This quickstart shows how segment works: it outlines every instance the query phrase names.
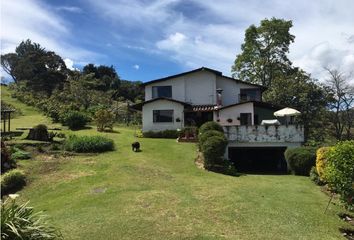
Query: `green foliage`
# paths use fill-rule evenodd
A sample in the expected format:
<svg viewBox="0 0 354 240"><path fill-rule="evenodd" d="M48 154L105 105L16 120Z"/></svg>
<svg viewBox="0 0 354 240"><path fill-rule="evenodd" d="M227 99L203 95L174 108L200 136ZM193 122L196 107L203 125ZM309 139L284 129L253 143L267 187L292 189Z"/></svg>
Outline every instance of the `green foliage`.
<svg viewBox="0 0 354 240"><path fill-rule="evenodd" d="M114 119L114 115L109 111L105 109L100 109L102 110L98 110L95 114L95 119L94 117L97 126L97 130L100 131L104 131L107 129L111 131L113 130Z"/></svg>
<svg viewBox="0 0 354 240"><path fill-rule="evenodd" d="M219 131L223 133L224 132L222 126L217 123L213 121L211 121L204 123L199 129L199 135L203 134L205 132L210 130L214 130Z"/></svg>
<svg viewBox="0 0 354 240"><path fill-rule="evenodd" d="M9 193L14 192L22 188L26 183L26 179L25 175L23 171L16 169L14 169L7 172L1 176L1 195L5 195Z"/></svg>
<svg viewBox="0 0 354 240"><path fill-rule="evenodd" d="M354 141L343 141L338 143L330 150L326 156L327 160L325 167L325 178L328 183L330 188L339 193L343 202L348 209L353 209L354 205L354 190L353 186L354 180Z"/></svg>
<svg viewBox="0 0 354 240"><path fill-rule="evenodd" d="M316 167L313 166L310 171L310 172L309 176L311 181L312 181L317 185L321 186L325 184L321 179L317 171Z"/></svg>
<svg viewBox="0 0 354 240"><path fill-rule="evenodd" d="M81 136L71 135L65 142L64 146L65 150L72 151L80 153L84 153L93 152L93 153L98 152L113 151L114 149L114 143L111 139L100 136Z"/></svg>
<svg viewBox="0 0 354 240"><path fill-rule="evenodd" d="M44 219L44 216L34 212L33 208L28 206L28 202L22 205L18 205L15 200L15 195L5 200L5 202L1 202L1 239L8 240L22 240L26 239L30 240L34 239L41 240L63 239L59 231L51 226L48 225Z"/></svg>
<svg viewBox="0 0 354 240"><path fill-rule="evenodd" d="M65 64L61 57L51 51L46 50L36 43L32 43L29 39L25 41L22 41L13 53L6 54L1 56L2 59L1 64L5 70L11 75L16 83L23 82L28 90L32 92L42 92L49 96L55 88L62 86L66 78L67 69Z"/></svg>
<svg viewBox="0 0 354 240"><path fill-rule="evenodd" d="M62 121L63 125L65 125L69 127L69 129L74 130L76 130L84 128L87 123L88 123L89 119L87 115L81 112L77 111L70 111L63 116Z"/></svg>
<svg viewBox="0 0 354 240"><path fill-rule="evenodd" d="M325 119L324 117L329 96L326 90L315 80L303 71L298 69L293 69L287 76L274 78L272 82L272 85L263 95L264 100L271 103L291 107L300 111L301 115L296 117L298 121L298 123L304 126L305 140L308 141L310 140L319 142L323 142L326 136L324 126L328 125L323 122Z"/></svg>
<svg viewBox="0 0 354 240"><path fill-rule="evenodd" d="M201 148L201 147L207 139L213 136L217 136L222 138L224 137L224 133L216 130L208 130L210 131L206 131L200 134L199 135L198 139L199 143L199 148Z"/></svg>
<svg viewBox="0 0 354 240"><path fill-rule="evenodd" d="M281 19L272 18L271 20L266 19L262 20L259 27L252 25L246 30L244 43L241 46L242 53L237 56L232 69L233 77L254 83L261 84L265 86L270 86L274 77L283 75L290 67L291 63L287 56L290 43L294 42L295 36L291 35L289 31L292 26L292 21L288 21Z"/></svg>
<svg viewBox="0 0 354 240"><path fill-rule="evenodd" d="M43 124L39 124L32 128L34 129L30 129L28 136L25 138L31 140L43 141L47 141L51 140L47 129L47 126Z"/></svg>
<svg viewBox="0 0 354 240"><path fill-rule="evenodd" d="M204 165L206 169L211 169L213 166L222 164L224 160L223 157L227 143L227 139L223 136L224 137L218 136L211 136L201 145L201 149L204 156Z"/></svg>
<svg viewBox="0 0 354 240"><path fill-rule="evenodd" d="M149 131L143 132L143 137L148 138L161 138L174 139L178 138L179 134L180 133L176 130L164 130L162 131Z"/></svg>
<svg viewBox="0 0 354 240"><path fill-rule="evenodd" d="M16 147L13 147L12 150L11 158L14 160L20 160L29 159L31 158L31 154L28 152L22 150Z"/></svg>
<svg viewBox="0 0 354 240"><path fill-rule="evenodd" d="M288 148L285 152L285 157L287 162L288 168L292 173L296 175L300 175L309 176L310 171L313 166L315 166L316 156L316 149L311 147L300 147L296 148Z"/></svg>

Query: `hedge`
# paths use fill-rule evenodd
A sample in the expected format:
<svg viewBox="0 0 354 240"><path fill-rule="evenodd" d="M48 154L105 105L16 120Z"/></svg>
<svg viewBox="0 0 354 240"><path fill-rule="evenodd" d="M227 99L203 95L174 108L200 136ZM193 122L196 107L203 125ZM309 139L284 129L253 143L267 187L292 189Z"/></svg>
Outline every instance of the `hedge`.
<svg viewBox="0 0 354 240"><path fill-rule="evenodd" d="M100 136L81 136L71 135L65 142L64 146L65 150L72 151L80 153L89 152L95 153L96 152L101 152L110 151L114 150L114 143L112 139L107 138Z"/></svg>
<svg viewBox="0 0 354 240"><path fill-rule="evenodd" d="M329 152L331 149L331 147L322 147L318 149L316 153L316 169L319 176L322 181L324 181L325 175L324 177L325 165L327 160L327 156Z"/></svg>
<svg viewBox="0 0 354 240"><path fill-rule="evenodd" d="M224 131L222 127L222 126L217 123L213 121L211 121L204 123L199 129L199 133L200 135L206 132L211 130L215 130L223 133Z"/></svg>
<svg viewBox="0 0 354 240"><path fill-rule="evenodd" d="M160 138L177 139L179 136L179 132L176 130L166 130L162 131L149 131L143 132L143 137L148 138Z"/></svg>
<svg viewBox="0 0 354 240"><path fill-rule="evenodd" d="M312 147L300 147L296 148L290 148L285 151L285 158L287 162L288 168L291 172L293 174L298 175L309 176L310 171L313 166L315 166L316 162L316 149Z"/></svg>
<svg viewBox="0 0 354 240"><path fill-rule="evenodd" d="M211 168L215 165L219 165L223 163L223 157L225 150L226 147L228 143L226 138L223 136L224 137L216 136L211 136L201 145L201 149L204 156L204 165L206 169L210 169Z"/></svg>

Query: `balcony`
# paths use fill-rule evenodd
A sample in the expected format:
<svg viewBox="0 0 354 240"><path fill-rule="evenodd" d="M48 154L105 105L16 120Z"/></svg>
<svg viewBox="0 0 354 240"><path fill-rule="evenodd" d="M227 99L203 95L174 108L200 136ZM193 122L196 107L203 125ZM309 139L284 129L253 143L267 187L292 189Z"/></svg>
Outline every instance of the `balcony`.
<svg viewBox="0 0 354 240"><path fill-rule="evenodd" d="M282 125L278 126L272 125L273 126L253 125L248 126L242 125L235 125L233 126L224 126L225 135L229 141L243 143L300 143L304 142L304 131L303 126L297 125Z"/></svg>
<svg viewBox="0 0 354 240"><path fill-rule="evenodd" d="M240 103L250 101L261 101L260 97L258 96L247 95L243 94L239 94L238 97L238 99Z"/></svg>

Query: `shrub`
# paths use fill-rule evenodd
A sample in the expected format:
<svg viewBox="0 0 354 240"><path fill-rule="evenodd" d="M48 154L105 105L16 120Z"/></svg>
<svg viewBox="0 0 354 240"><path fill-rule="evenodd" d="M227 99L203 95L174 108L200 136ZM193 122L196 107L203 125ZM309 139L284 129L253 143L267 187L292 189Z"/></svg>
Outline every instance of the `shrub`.
<svg viewBox="0 0 354 240"><path fill-rule="evenodd" d="M81 112L77 111L71 111L65 114L64 115L62 121L63 125L65 125L69 127L69 129L74 130L76 130L84 128L85 126L89 121L89 119L87 115Z"/></svg>
<svg viewBox="0 0 354 240"><path fill-rule="evenodd" d="M95 113L95 121L97 125L97 130L99 131L103 131L106 129L110 129L108 130L112 131L114 122L114 116L110 111L103 109L99 110Z"/></svg>
<svg viewBox="0 0 354 240"><path fill-rule="evenodd" d="M223 163L223 156L228 142L227 141L225 137L215 136L211 136L201 145L201 149L203 153L204 157L204 165L206 169L211 169L214 165L218 165Z"/></svg>
<svg viewBox="0 0 354 240"><path fill-rule="evenodd" d="M21 159L21 160L25 159L29 159L31 158L31 154L28 152L22 150L16 147L13 147L12 150L13 154L12 152L11 157L13 160L17 160Z"/></svg>
<svg viewBox="0 0 354 240"><path fill-rule="evenodd" d="M322 147L318 149L316 153L316 169L319 176L322 181L324 181L324 174L325 164L327 160L327 155L331 148L329 147Z"/></svg>
<svg viewBox="0 0 354 240"><path fill-rule="evenodd" d="M199 129L199 134L203 134L205 132L210 130L214 130L219 131L223 133L224 132L222 126L217 123L213 121L211 121L204 123Z"/></svg>
<svg viewBox="0 0 354 240"><path fill-rule="evenodd" d="M3 141L1 141L1 173L3 173L11 169L16 167L16 162L9 156L11 155L7 147Z"/></svg>
<svg viewBox="0 0 354 240"><path fill-rule="evenodd" d="M209 138L213 136L218 136L222 138L224 137L224 133L221 132L216 130L210 130L208 131L207 131L201 134L199 134L199 139L198 137L199 145L200 150L201 148L201 147L205 141Z"/></svg>
<svg viewBox="0 0 354 240"><path fill-rule="evenodd" d="M179 137L190 138L196 138L197 136L197 132L198 132L196 127L186 127L182 129L179 133Z"/></svg>
<svg viewBox="0 0 354 240"><path fill-rule="evenodd" d="M143 136L146 138L163 138L174 139L178 138L179 134L180 133L176 130L165 130L163 131L151 131L143 132Z"/></svg>
<svg viewBox="0 0 354 240"><path fill-rule="evenodd" d="M331 188L340 194L341 199L347 208L353 209L354 191L353 185L354 181L354 141L344 141L336 144L335 147L330 150L327 155L327 160L325 168L325 178Z"/></svg>
<svg viewBox="0 0 354 240"><path fill-rule="evenodd" d="M22 188L26 183L26 179L25 175L23 171L16 169L14 169L7 172L1 176L1 195L5 195L11 192L14 192Z"/></svg>
<svg viewBox="0 0 354 240"><path fill-rule="evenodd" d="M44 141L48 141L50 140L48 132L47 126L43 124L40 124L30 129L28 136L25 138L31 140Z"/></svg>
<svg viewBox="0 0 354 240"><path fill-rule="evenodd" d="M80 153L87 152L101 152L110 151L114 150L114 143L111 139L100 136L81 136L71 135L65 142L64 148L69 151L72 151Z"/></svg>
<svg viewBox="0 0 354 240"><path fill-rule="evenodd" d="M313 166L310 171L310 175L309 175L311 180L316 184L320 186L324 185L325 183L321 180L316 168L316 167Z"/></svg>
<svg viewBox="0 0 354 240"><path fill-rule="evenodd" d="M15 198L18 194L13 194L15 195L11 196L3 202L1 202L1 239L7 240L34 239L48 240L55 239L62 239L60 232L56 229L48 225L44 220L44 216L39 213L35 213L31 207L28 207L28 202L24 204L20 205L16 204Z"/></svg>
<svg viewBox="0 0 354 240"><path fill-rule="evenodd" d="M299 147L297 148L291 148L286 150L285 153L285 157L287 162L288 168L292 173L293 174L298 175L309 176L310 171L312 166L315 166L316 158L316 149L312 147Z"/></svg>

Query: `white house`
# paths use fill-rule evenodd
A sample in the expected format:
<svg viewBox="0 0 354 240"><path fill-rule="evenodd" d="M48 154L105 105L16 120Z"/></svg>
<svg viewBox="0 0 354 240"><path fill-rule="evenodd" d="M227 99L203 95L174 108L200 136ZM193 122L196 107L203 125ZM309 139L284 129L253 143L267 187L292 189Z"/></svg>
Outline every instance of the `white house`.
<svg viewBox="0 0 354 240"><path fill-rule="evenodd" d="M262 101L262 94L265 89L263 86L249 83L225 76L221 72L208 68L203 67L194 70L167 77L146 82L143 85L145 89L145 101L133 107L142 111L142 116L143 132L148 131L158 131L170 129L181 129L187 126L199 126L207 121L215 121L224 127L225 133L229 140L229 145L225 157L229 158L235 149L231 149L243 146L242 149L251 148L264 148L275 147L282 148L300 145L303 140L303 130L301 126L290 125L270 126L260 125L263 120L275 119L273 113L282 108ZM279 119L281 123L284 120Z"/></svg>

